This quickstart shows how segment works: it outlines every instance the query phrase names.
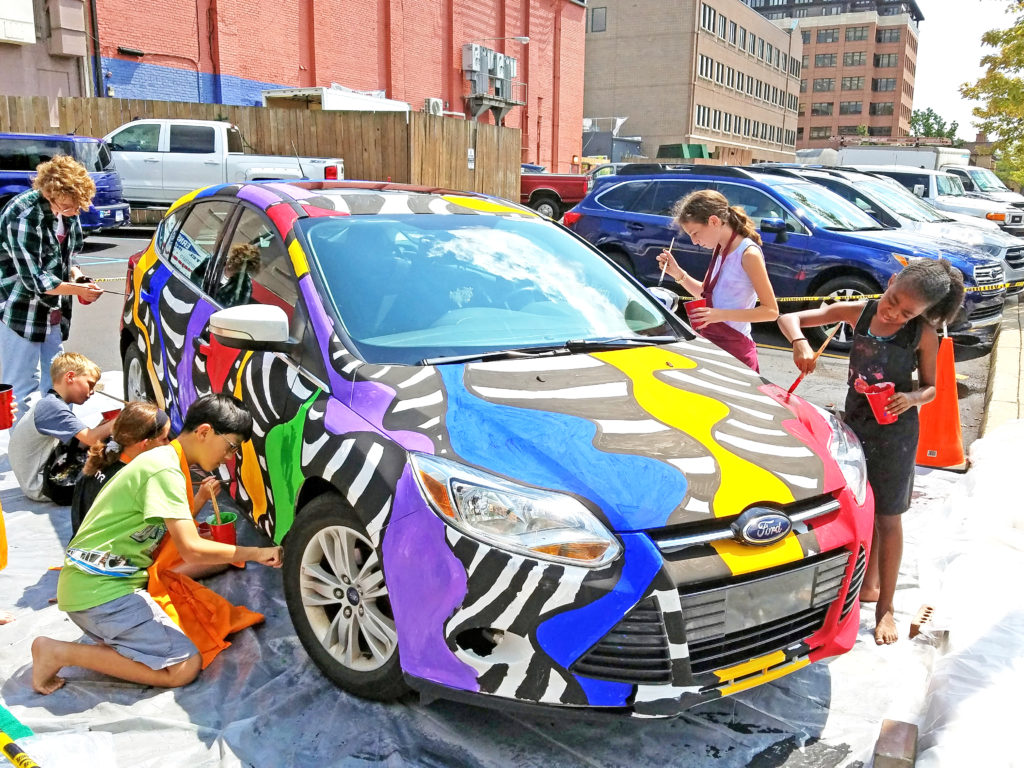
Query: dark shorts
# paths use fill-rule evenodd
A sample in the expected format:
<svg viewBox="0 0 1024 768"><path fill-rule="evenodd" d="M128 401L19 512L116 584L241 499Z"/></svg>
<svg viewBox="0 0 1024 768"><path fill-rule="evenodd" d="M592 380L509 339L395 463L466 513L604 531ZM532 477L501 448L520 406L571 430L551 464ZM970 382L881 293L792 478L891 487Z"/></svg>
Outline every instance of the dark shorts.
<svg viewBox="0 0 1024 768"><path fill-rule="evenodd" d="M68 612L68 616L89 637L96 642L110 646L123 656L142 663L156 671L180 663L200 652L192 642L146 591L140 590L86 610Z"/></svg>

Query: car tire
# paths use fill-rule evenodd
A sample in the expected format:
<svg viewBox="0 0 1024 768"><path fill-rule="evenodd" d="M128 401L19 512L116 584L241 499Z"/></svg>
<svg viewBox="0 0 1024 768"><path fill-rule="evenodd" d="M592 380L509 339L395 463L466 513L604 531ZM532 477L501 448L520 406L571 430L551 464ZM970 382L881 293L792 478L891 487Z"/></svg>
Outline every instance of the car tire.
<svg viewBox="0 0 1024 768"><path fill-rule="evenodd" d="M393 701L409 691L403 677L399 659L398 642L379 553L370 540L365 528L340 496L329 494L319 496L303 508L285 539L283 574L285 597L295 631L310 657L327 678L343 689L360 697L382 701ZM338 552L346 553L344 562L329 555Z"/></svg>
<svg viewBox="0 0 1024 768"><path fill-rule="evenodd" d="M629 255L623 250L616 248L609 248L603 251L608 258L623 269L630 275L636 277L635 269Z"/></svg>
<svg viewBox="0 0 1024 768"><path fill-rule="evenodd" d="M549 195L543 195L530 202L530 206L540 214L554 220L558 220L561 216L561 207L557 198Z"/></svg>
<svg viewBox="0 0 1024 768"><path fill-rule="evenodd" d="M848 297L876 294L880 292L879 287L868 279L858 276L850 275L832 279L822 285L814 291L815 295L826 297ZM852 346L854 330L850 325L844 323L842 328L838 331L829 344L828 350L835 352L848 352ZM824 341L835 326L835 324L806 328L805 333L812 346L818 348ZM810 305L811 309L834 302L826 301L816 305Z"/></svg>
<svg viewBox="0 0 1024 768"><path fill-rule="evenodd" d="M126 350L122 361L123 371L123 381L125 398L128 402L139 400L150 402L155 402L155 398L151 383L147 374L146 363L145 359L133 340L132 344Z"/></svg>

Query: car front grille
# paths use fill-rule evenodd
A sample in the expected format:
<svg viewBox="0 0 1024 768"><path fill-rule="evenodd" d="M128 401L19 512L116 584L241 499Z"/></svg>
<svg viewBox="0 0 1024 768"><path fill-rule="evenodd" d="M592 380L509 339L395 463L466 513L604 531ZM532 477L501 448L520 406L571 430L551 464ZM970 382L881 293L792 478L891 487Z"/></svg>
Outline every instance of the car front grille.
<svg viewBox="0 0 1024 768"><path fill-rule="evenodd" d="M574 674L600 679L635 684L670 684L672 680L668 641L661 613L652 596L638 604L595 645L570 667Z"/></svg>
<svg viewBox="0 0 1024 768"><path fill-rule="evenodd" d="M990 266L980 266L974 268L974 277L976 282L979 287L990 285L997 285L1003 283L1005 279L1005 274L1002 265L994 265Z"/></svg>
<svg viewBox="0 0 1024 768"><path fill-rule="evenodd" d="M1007 224L1014 226L1020 226L1024 221L1024 214L1013 212L1007 214Z"/></svg>
<svg viewBox="0 0 1024 768"><path fill-rule="evenodd" d="M1008 266L1013 269L1019 269L1024 267L1024 246L1020 247L1011 247L1006 250L1005 260Z"/></svg>
<svg viewBox="0 0 1024 768"><path fill-rule="evenodd" d="M1001 315L1003 310L1002 304L997 304L993 306L983 307L969 314L969 320L972 322L981 322Z"/></svg>
<svg viewBox="0 0 1024 768"><path fill-rule="evenodd" d="M866 554L864 548L860 546L851 581L843 605L840 617L841 620L848 615L854 604L861 588L866 570Z"/></svg>

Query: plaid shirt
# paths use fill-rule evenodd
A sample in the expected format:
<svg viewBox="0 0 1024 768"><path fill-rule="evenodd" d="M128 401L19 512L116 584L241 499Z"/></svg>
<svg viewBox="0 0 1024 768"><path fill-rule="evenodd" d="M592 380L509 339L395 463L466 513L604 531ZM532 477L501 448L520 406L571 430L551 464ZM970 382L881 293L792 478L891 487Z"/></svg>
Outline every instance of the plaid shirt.
<svg viewBox="0 0 1024 768"><path fill-rule="evenodd" d="M51 311L60 308L62 339L66 341L70 331L72 296L46 295L46 291L54 289L62 282L69 282L73 255L81 250L83 243L82 229L77 216L64 219L66 237L63 248L56 237L57 218L53 213L47 200L37 191L31 190L14 197L0 213L0 321L32 343L44 341L48 329Z"/></svg>

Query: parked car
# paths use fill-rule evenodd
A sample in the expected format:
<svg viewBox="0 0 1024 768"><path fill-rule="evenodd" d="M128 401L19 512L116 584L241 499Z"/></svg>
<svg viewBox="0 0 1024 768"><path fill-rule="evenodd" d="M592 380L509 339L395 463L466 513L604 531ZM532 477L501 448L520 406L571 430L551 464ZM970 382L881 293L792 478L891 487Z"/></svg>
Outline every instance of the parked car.
<svg viewBox="0 0 1024 768"><path fill-rule="evenodd" d="M184 198L170 209L146 250L131 260L121 337L127 395L152 398L168 409L176 429L193 400L208 392L227 392L248 404L255 417L254 435L227 470L230 492L257 529L284 546L284 593L298 637L325 676L357 695L390 700L407 690L488 703L667 717L695 704L746 689L850 649L859 629L858 595L871 539L873 504L858 440L837 419L767 382L701 338L585 242L526 208L489 197L392 185L303 183L216 186ZM228 307L215 300L227 253L238 242L258 245L263 267L252 276L251 303Z"/></svg>
<svg viewBox="0 0 1024 768"><path fill-rule="evenodd" d="M705 274L712 252L697 246L675 228L669 214L674 202L695 190L710 188L722 192L732 204L744 207L762 233L767 270L777 297L823 296L828 298L880 293L889 280L910 258L946 256L964 274L967 286L995 286L1004 283L1003 264L968 247L949 242L938 245L928 238L896 230L887 230L855 206L821 186L806 181L721 166L694 166L687 172L621 178L598 185L585 200L564 215L564 224L600 249L615 263L651 286L661 277L655 256L675 239L673 254L685 270L699 276ZM1000 322L1005 288L967 294L965 320L954 330L986 341ZM830 348L846 351L852 344L852 330L845 326L835 335ZM823 342L831 327L806 328L807 335L816 343ZM782 310L801 309L808 305L786 301Z"/></svg>
<svg viewBox="0 0 1024 768"><path fill-rule="evenodd" d="M290 179L336 180L345 178L343 159L245 154L243 138L238 128L228 122L184 119L146 119L132 121L115 129L105 137L110 144L115 165L122 178L125 196L131 203L166 205L199 187L221 183L235 183L253 180Z"/></svg>
<svg viewBox="0 0 1024 768"><path fill-rule="evenodd" d="M583 199L589 188L590 178L585 174L524 173L521 176L521 203L535 210L542 215L555 220L559 219L565 210Z"/></svg>
<svg viewBox="0 0 1024 768"><path fill-rule="evenodd" d="M113 166L110 151L103 140L86 136L12 133L0 133L0 210L13 197L31 188L37 166L57 155L67 155L79 161L88 171L96 186L96 193L88 210L80 214L79 219L84 232L88 233L124 226L130 223L130 208L122 197L121 181Z"/></svg>
<svg viewBox="0 0 1024 768"><path fill-rule="evenodd" d="M1024 208L1024 196L1008 188L1005 184L992 170L983 167L969 166L947 166L941 169L958 177L968 194L1006 204L1018 208Z"/></svg>
<svg viewBox="0 0 1024 768"><path fill-rule="evenodd" d="M996 225L983 219L963 216L956 219L932 207L894 180L887 177L833 169L797 168L765 165L756 167L758 171L799 178L820 184L858 207L884 227L912 231L937 240L950 240L976 249L1002 262L1007 283L1022 283L1006 291L1008 296L1024 291L1024 240L1000 231Z"/></svg>
<svg viewBox="0 0 1024 768"><path fill-rule="evenodd" d="M1024 235L1024 211L1006 203L980 199L967 194L958 177L946 172L896 166L877 166L855 165L852 169L877 175L884 175L897 181L937 209L980 217L997 223L1001 229L1014 236Z"/></svg>

